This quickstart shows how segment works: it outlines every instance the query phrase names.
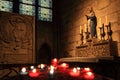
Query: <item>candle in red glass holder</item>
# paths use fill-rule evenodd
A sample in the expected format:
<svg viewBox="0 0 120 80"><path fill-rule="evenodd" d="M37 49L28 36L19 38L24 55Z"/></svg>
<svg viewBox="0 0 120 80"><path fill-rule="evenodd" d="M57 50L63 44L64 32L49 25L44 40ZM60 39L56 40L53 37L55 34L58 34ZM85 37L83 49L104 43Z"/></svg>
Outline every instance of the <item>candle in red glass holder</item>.
<svg viewBox="0 0 120 80"><path fill-rule="evenodd" d="M85 80L94 80L95 76L94 73L90 72L86 72L83 76Z"/></svg>
<svg viewBox="0 0 120 80"><path fill-rule="evenodd" d="M93 71L88 67L84 68L83 67L82 72L86 73L84 72L88 72Z"/></svg>
<svg viewBox="0 0 120 80"><path fill-rule="evenodd" d="M29 76L32 77L38 77L40 73L40 71L38 69L34 69L29 71Z"/></svg>
<svg viewBox="0 0 120 80"><path fill-rule="evenodd" d="M74 69L70 70L70 76L76 77L80 76L80 71L76 69L78 68L72 68Z"/></svg>
<svg viewBox="0 0 120 80"><path fill-rule="evenodd" d="M57 58L53 58L55 59L52 59L52 64L53 66L57 66L58 65L58 61Z"/></svg>
<svg viewBox="0 0 120 80"><path fill-rule="evenodd" d="M59 69L61 70L65 70L70 67L69 66L67 63L62 63L61 65L60 63Z"/></svg>

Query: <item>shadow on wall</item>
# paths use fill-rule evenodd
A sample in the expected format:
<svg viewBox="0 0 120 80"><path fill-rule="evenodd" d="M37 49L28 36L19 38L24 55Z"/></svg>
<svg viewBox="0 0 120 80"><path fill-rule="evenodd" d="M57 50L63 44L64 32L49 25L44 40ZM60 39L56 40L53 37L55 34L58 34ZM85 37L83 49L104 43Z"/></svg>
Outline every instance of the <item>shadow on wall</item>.
<svg viewBox="0 0 120 80"><path fill-rule="evenodd" d="M111 44L111 48L110 51L111 49L110 53L111 51L111 56L118 57L118 42L116 41L112 41Z"/></svg>
<svg viewBox="0 0 120 80"><path fill-rule="evenodd" d="M41 45L41 46L37 54L37 63L50 64L51 60L51 54L52 56L51 52L51 49L49 45L45 42Z"/></svg>
<svg viewBox="0 0 120 80"><path fill-rule="evenodd" d="M63 58L72 57L69 53L68 51L63 51L65 52L61 54L60 58Z"/></svg>

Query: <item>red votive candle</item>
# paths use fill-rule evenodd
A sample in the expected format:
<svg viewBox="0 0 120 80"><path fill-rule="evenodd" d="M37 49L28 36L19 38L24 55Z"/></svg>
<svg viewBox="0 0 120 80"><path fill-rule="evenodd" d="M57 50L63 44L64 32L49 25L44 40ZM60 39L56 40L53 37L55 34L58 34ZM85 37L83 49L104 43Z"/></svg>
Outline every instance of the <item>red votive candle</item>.
<svg viewBox="0 0 120 80"><path fill-rule="evenodd" d="M55 68L58 64L58 62L57 58L53 58L55 59L52 59L52 64Z"/></svg>
<svg viewBox="0 0 120 80"><path fill-rule="evenodd" d="M83 76L85 80L94 80L95 76L94 73L90 72L86 72Z"/></svg>
<svg viewBox="0 0 120 80"><path fill-rule="evenodd" d="M89 67L85 67L87 68L83 68L82 71L84 73L92 71Z"/></svg>
<svg viewBox="0 0 120 80"><path fill-rule="evenodd" d="M59 69L61 70L65 70L70 67L69 66L67 63L63 63L59 65Z"/></svg>
<svg viewBox="0 0 120 80"><path fill-rule="evenodd" d="M29 76L32 77L38 77L40 73L40 71L38 69L34 69L29 71Z"/></svg>
<svg viewBox="0 0 120 80"><path fill-rule="evenodd" d="M80 71L75 68L74 67L71 71L70 69L70 76L76 77L80 76Z"/></svg>

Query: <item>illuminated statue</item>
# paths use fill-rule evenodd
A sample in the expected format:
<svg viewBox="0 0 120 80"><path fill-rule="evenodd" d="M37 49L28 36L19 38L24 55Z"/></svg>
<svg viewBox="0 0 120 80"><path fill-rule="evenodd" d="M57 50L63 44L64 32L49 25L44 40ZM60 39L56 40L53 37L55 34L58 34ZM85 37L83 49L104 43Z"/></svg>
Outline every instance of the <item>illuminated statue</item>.
<svg viewBox="0 0 120 80"><path fill-rule="evenodd" d="M88 15L84 15L87 17L88 25L89 28L90 26L90 30L91 38L96 37L97 37L96 31L97 21L95 14L95 13L91 7L88 11L90 13Z"/></svg>

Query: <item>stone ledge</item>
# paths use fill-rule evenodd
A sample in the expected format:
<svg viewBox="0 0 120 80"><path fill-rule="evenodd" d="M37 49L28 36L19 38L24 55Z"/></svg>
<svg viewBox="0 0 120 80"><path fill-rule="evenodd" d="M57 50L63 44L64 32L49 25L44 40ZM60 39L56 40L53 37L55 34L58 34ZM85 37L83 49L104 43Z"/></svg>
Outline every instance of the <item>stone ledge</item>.
<svg viewBox="0 0 120 80"><path fill-rule="evenodd" d="M62 58L58 61L62 62L99 62L99 60L113 60L115 58L112 56L107 56L103 57L74 57Z"/></svg>

